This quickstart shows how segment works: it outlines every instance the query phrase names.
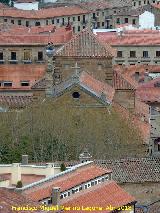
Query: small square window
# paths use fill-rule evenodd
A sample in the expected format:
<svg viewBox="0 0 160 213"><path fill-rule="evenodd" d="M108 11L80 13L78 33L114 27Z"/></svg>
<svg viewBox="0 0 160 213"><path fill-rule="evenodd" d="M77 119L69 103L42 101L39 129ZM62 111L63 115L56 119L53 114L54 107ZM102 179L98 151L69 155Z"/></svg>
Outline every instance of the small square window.
<svg viewBox="0 0 160 213"><path fill-rule="evenodd" d="M135 58L136 56L136 51L130 51L130 56L131 58Z"/></svg>
<svg viewBox="0 0 160 213"><path fill-rule="evenodd" d="M6 87L12 87L12 82L3 82L3 86Z"/></svg>
<svg viewBox="0 0 160 213"><path fill-rule="evenodd" d="M21 86L29 86L29 81L21 81Z"/></svg>
<svg viewBox="0 0 160 213"><path fill-rule="evenodd" d="M11 20L11 23L14 24L14 20Z"/></svg>
<svg viewBox="0 0 160 213"><path fill-rule="evenodd" d="M7 22L7 19L4 19L4 22Z"/></svg>

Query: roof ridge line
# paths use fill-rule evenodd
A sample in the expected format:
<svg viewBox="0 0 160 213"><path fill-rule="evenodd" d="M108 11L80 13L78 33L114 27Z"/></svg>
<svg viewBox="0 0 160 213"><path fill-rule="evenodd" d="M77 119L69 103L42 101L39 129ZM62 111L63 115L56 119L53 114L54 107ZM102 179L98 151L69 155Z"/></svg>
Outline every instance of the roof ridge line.
<svg viewBox="0 0 160 213"><path fill-rule="evenodd" d="M74 166L73 166L67 170L59 173L55 175L50 176L38 181L27 185L21 188L16 188L15 191L21 191L29 189L35 186L37 186L41 184L56 178L59 177L60 177L77 169L84 166L94 163L93 161L86 161L88 162L81 163Z"/></svg>

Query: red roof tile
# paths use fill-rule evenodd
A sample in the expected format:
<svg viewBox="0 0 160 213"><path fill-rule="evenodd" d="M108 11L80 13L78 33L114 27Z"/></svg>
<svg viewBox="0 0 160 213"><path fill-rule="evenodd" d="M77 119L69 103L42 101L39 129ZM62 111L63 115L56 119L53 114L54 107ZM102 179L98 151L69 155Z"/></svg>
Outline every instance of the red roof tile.
<svg viewBox="0 0 160 213"><path fill-rule="evenodd" d="M46 65L26 64L11 65L11 64L6 65L6 64L0 66L0 81L12 81L13 83L12 87L0 87L0 90L9 90L22 89L26 90L25 89L29 90L36 80L39 80L45 73L46 69ZM30 81L30 86L26 87L22 87L20 83L22 81Z"/></svg>
<svg viewBox="0 0 160 213"><path fill-rule="evenodd" d="M69 42L65 44L63 48L58 51L57 52L57 56L76 57L107 57L111 58L115 55L115 51L108 43L102 44L98 41L96 37L90 30L86 29L85 29L80 32L80 33L75 35Z"/></svg>
<svg viewBox="0 0 160 213"><path fill-rule="evenodd" d="M142 101L150 103L148 102L156 102L160 103L160 88L141 88L137 90L136 93L137 98L138 98Z"/></svg>
<svg viewBox="0 0 160 213"><path fill-rule="evenodd" d="M151 32L149 31L137 31L132 30L128 31L123 31L122 35L118 35L118 33L109 32L105 32L101 33L102 32L97 32L97 36L98 40L102 43L110 43L111 46L126 46L130 45L131 46L138 45L142 46L149 45L159 45L160 43L160 31L156 30Z"/></svg>
<svg viewBox="0 0 160 213"><path fill-rule="evenodd" d="M13 108L18 109L16 108L21 108L25 107L31 103L33 99L34 98L30 95L26 95L27 94L23 95L0 95L0 106L2 107Z"/></svg>
<svg viewBox="0 0 160 213"><path fill-rule="evenodd" d="M22 34L22 31L21 34L16 31L12 30L9 32L1 32L0 35L0 44L3 45L9 45L7 44L14 45L36 45L41 45L45 46L50 42L51 42L55 45L61 45L69 41L72 37L72 31L70 30L67 31L63 29L55 31L54 33L41 33L41 34L38 32L45 32L37 29L39 28L36 29L33 29L31 33L29 31L25 33L24 34L24 30Z"/></svg>
<svg viewBox="0 0 160 213"><path fill-rule="evenodd" d="M91 90L95 92L100 96L102 93L102 92L106 95L107 101L108 99L111 103L112 102L115 91L109 84L105 83L102 82L97 80L93 77L87 73L86 72L82 72L82 74L80 76L80 82L85 85Z"/></svg>
<svg viewBox="0 0 160 213"><path fill-rule="evenodd" d="M16 0L15 3L30 3L37 2L39 1L33 0Z"/></svg>
<svg viewBox="0 0 160 213"><path fill-rule="evenodd" d="M45 175L41 175L27 174L21 174L21 179L23 186L29 184L40 180L46 177Z"/></svg>
<svg viewBox="0 0 160 213"><path fill-rule="evenodd" d="M99 212L110 213L108 212L113 212L113 210L106 210L107 206L117 207L121 207L135 201L135 198L130 195L126 192L113 181L107 181L103 183L92 187L69 197L61 200L61 204L66 207L70 207L72 208L76 206L76 207L80 207L82 209L82 207L101 207L104 209ZM77 211L77 212L82 213L87 211L81 210ZM92 213L98 212L96 210L92 210ZM72 210L68 212L76 212L74 211Z"/></svg>
<svg viewBox="0 0 160 213"><path fill-rule="evenodd" d="M50 179L52 180L44 181L43 183L35 185L34 187L24 190L23 193L30 198L35 201L38 201L51 196L52 189L55 185L55 187L60 187L62 192L74 187L75 186L88 181L97 177L111 172L111 170L105 170L95 165L87 164L89 165L86 165L63 175L56 178Z"/></svg>
<svg viewBox="0 0 160 213"><path fill-rule="evenodd" d="M8 17L19 18L34 19L51 18L65 16L69 16L83 14L88 14L89 12L88 10L80 8L79 6L69 6L71 7L66 6L64 7L50 8L48 9L34 10L29 11L25 10L16 9L12 8L6 9L0 11L0 17Z"/></svg>
<svg viewBox="0 0 160 213"><path fill-rule="evenodd" d="M9 213L13 212L12 210L12 206L27 206L29 205L33 207L38 205L29 199L20 194L16 193L11 190L9 190L4 188L0 188L0 212L3 213ZM25 212L28 213L31 211L23 210L25 211L20 211L23 213ZM35 213L39 212L43 212L41 211L34 211Z"/></svg>

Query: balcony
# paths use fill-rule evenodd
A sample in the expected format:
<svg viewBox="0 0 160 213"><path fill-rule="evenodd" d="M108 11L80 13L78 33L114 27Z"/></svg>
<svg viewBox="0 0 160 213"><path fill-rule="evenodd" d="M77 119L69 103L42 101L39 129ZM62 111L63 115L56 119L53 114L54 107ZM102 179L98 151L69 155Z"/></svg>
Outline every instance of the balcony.
<svg viewBox="0 0 160 213"><path fill-rule="evenodd" d="M128 62L137 62L138 60L138 58L136 57L129 57L128 60Z"/></svg>
<svg viewBox="0 0 160 213"><path fill-rule="evenodd" d="M117 62L124 62L125 60L125 58L121 57L116 57L115 60Z"/></svg>
<svg viewBox="0 0 160 213"><path fill-rule="evenodd" d="M4 64L5 62L5 60L0 60L0 64Z"/></svg>
<svg viewBox="0 0 160 213"><path fill-rule="evenodd" d="M151 60L151 58L149 57L141 57L141 62L150 62Z"/></svg>
<svg viewBox="0 0 160 213"><path fill-rule="evenodd" d="M153 61L156 61L160 62L160 57L154 57Z"/></svg>
<svg viewBox="0 0 160 213"><path fill-rule="evenodd" d="M18 60L16 59L10 59L8 60L10 64L17 64L18 62Z"/></svg>
<svg viewBox="0 0 160 213"><path fill-rule="evenodd" d="M35 60L35 63L40 64L41 64L45 63L45 60L37 60L39 59Z"/></svg>
<svg viewBox="0 0 160 213"><path fill-rule="evenodd" d="M32 62L32 60L31 59L27 59L26 61L26 59L22 59L22 63L25 64L31 64Z"/></svg>

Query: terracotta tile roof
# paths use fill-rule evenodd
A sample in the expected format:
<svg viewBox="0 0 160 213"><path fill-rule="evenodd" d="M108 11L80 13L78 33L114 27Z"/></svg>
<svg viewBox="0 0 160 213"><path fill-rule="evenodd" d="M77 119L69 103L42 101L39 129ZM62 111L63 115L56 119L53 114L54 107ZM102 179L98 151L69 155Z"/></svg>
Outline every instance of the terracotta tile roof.
<svg viewBox="0 0 160 213"><path fill-rule="evenodd" d="M157 201L157 202L150 204L144 207L143 206L139 207L136 207L135 209L135 213L147 213L145 212L150 213L160 213L160 201Z"/></svg>
<svg viewBox="0 0 160 213"><path fill-rule="evenodd" d="M157 85L159 85L160 81L160 77L155 78L154 80L150 80L149 82L140 81L136 81L135 77L135 73L138 72L139 72L139 79L145 78L144 77L145 72L154 74L159 73L160 73L160 66L158 65L136 65L125 67L116 65L115 67L114 65L114 69L121 75L129 82L135 87L136 91L136 97L140 100L144 102L160 102L160 87ZM155 86L156 84L157 86Z"/></svg>
<svg viewBox="0 0 160 213"><path fill-rule="evenodd" d="M114 71L114 88L117 89L124 89L122 90L128 89L135 90L136 86L134 82L133 83L132 79L127 76L123 75L122 73L118 72L120 70L116 69Z"/></svg>
<svg viewBox="0 0 160 213"><path fill-rule="evenodd" d="M0 45L9 45L7 44L14 45L34 45L38 45L45 46L50 42L51 42L55 45L61 45L69 41L72 37L72 32L71 30L69 31L59 30L59 33L58 31L54 33L46 33L48 34L43 33L32 33L34 34L27 32L28 33L17 34L17 32L1 32L0 35ZM13 33L15 34L10 34ZM36 31L38 32L38 30Z"/></svg>
<svg viewBox="0 0 160 213"><path fill-rule="evenodd" d="M106 0L97 0L99 1L85 2L79 4L80 6L85 8L89 10L96 10L110 8L111 6L111 4L110 3L105 1Z"/></svg>
<svg viewBox="0 0 160 213"><path fill-rule="evenodd" d="M84 72L84 71L79 74L74 74L71 76L65 81L53 87L51 94L55 97L57 97L63 94L65 91L66 90L77 85L81 87L88 92L93 96L97 98L102 102L105 104L109 104L112 102L114 95L114 88L112 88L109 84L101 82L102 81L97 80L92 76L86 72Z"/></svg>
<svg viewBox="0 0 160 213"><path fill-rule="evenodd" d="M88 10L80 8L79 6L69 6L71 7L66 6L65 7L49 8L48 9L34 10L29 11L25 10L15 9L11 8L7 9L7 8L2 11L1 9L0 13L0 17L10 17L17 18L34 19L52 18L56 17L67 16L68 16L84 14L88 14L89 12Z"/></svg>
<svg viewBox="0 0 160 213"><path fill-rule="evenodd" d="M131 30L129 31L123 31L123 32L122 36L118 35L118 33L113 33L107 32L105 33L97 32L97 36L98 40L102 43L110 43L110 45L114 47L115 46L127 46L132 45L130 46L138 45L142 46L149 45L153 46L154 45L160 45L160 31L157 30L152 32L142 31L140 29L139 33L137 30Z"/></svg>
<svg viewBox="0 0 160 213"><path fill-rule="evenodd" d="M21 177L21 179L23 186L26 185L30 184L31 183L36 182L46 177L45 175L41 175L27 174L22 174Z"/></svg>
<svg viewBox="0 0 160 213"><path fill-rule="evenodd" d="M105 43L105 44L102 45L97 39L95 35L89 30L87 29L85 29L80 32L80 33L75 35L69 42L64 45L65 46L58 51L57 52L57 56L79 57L111 57L111 58L115 55L115 51L110 45Z"/></svg>
<svg viewBox="0 0 160 213"><path fill-rule="evenodd" d="M114 211L108 210L106 210L107 206L111 205L113 207L117 207L117 208L130 203L135 202L135 198L126 192L113 181L108 181L103 183L92 187L82 192L80 192L65 199L62 199L61 203L63 204L61 205L68 207L68 206L71 207L77 206L82 208L82 205L84 208L88 206L93 207L98 207L98 206L103 208L100 212L108 213ZM76 212L78 212L82 213L88 211L80 210ZM92 210L93 213L97 212L96 210ZM74 210L70 210L70 212L75 212Z"/></svg>
<svg viewBox="0 0 160 213"><path fill-rule="evenodd" d="M31 187L32 188L24 189L23 192L24 194L30 198L35 201L38 201L51 196L51 192L53 187L60 187L62 192L72 188L75 186L88 181L97 177L111 172L111 170L107 170L99 167L93 164L89 164L78 168L75 170L69 172L65 174L61 173L62 175L57 177L50 178L48 181L44 179L44 181L38 184L38 183Z"/></svg>
<svg viewBox="0 0 160 213"><path fill-rule="evenodd" d="M13 82L12 87L0 87L0 91L7 90L17 90L15 89L21 90L19 89L26 90L30 90L31 86L45 74L46 69L46 65L44 64L40 65L32 64L18 64L14 65L10 64L0 65L0 81L11 81ZM30 81L30 86L22 87L20 83L22 81Z"/></svg>
<svg viewBox="0 0 160 213"><path fill-rule="evenodd" d="M16 193L11 190L9 190L5 188L0 188L0 212L3 213L9 213L13 212L12 210L12 206L28 206L26 205L34 206L38 206L38 205L29 199L20 194ZM27 213L31 212L26 210L25 210L20 212L22 212L22 213L26 212ZM33 211L37 213L38 212L43 212L41 211Z"/></svg>
<svg viewBox="0 0 160 213"><path fill-rule="evenodd" d="M36 90L45 90L47 88L48 82L46 78L44 77L39 80L35 82L35 83L31 88L31 89Z"/></svg>
<svg viewBox="0 0 160 213"><path fill-rule="evenodd" d="M159 182L160 180L160 159L158 158L153 158L147 157L149 158L132 158L117 160L96 160L95 163L102 166L102 167L112 169L113 180L114 180L119 183L134 183L153 182ZM136 170L136 174L135 172Z"/></svg>
<svg viewBox="0 0 160 213"><path fill-rule="evenodd" d="M141 101L149 103L152 102L154 102L152 103L156 102L160 103L160 88L147 88L143 87L143 88L138 89L136 92L137 99L138 97Z"/></svg>
<svg viewBox="0 0 160 213"><path fill-rule="evenodd" d="M37 2L39 1L33 0L16 0L15 3L30 3Z"/></svg>
<svg viewBox="0 0 160 213"><path fill-rule="evenodd" d="M100 97L102 93L102 92L106 95L107 101L108 99L111 103L112 102L115 91L114 90L109 84L101 82L97 80L90 75L86 72L83 71L80 76L80 82L87 87L92 91L93 91Z"/></svg>
<svg viewBox="0 0 160 213"><path fill-rule="evenodd" d="M0 106L3 107L11 108L12 109L17 108L15 109L20 108L21 108L25 107L31 103L32 101L32 96L30 95L26 95L27 94L23 95L0 95Z"/></svg>
<svg viewBox="0 0 160 213"><path fill-rule="evenodd" d="M149 209L147 213L160 213L160 201L158 202L154 203L156 204L150 205L148 209Z"/></svg>

